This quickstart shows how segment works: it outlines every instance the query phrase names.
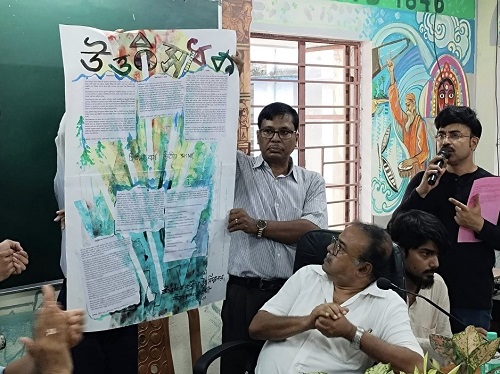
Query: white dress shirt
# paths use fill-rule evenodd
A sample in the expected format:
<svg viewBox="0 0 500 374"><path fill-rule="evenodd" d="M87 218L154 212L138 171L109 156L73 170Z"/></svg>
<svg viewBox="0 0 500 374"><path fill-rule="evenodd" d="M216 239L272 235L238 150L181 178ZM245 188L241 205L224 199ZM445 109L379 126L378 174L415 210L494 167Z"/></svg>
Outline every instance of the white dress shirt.
<svg viewBox="0 0 500 374"><path fill-rule="evenodd" d="M375 362L363 352L353 347L349 341L343 338L327 338L315 328L280 341L267 341L260 354L255 374L297 374L319 372L334 374L362 373ZM352 323L367 330L372 328L372 334L389 343L412 350L423 356L423 352L411 330L407 306L403 299L393 291L380 289L373 283L365 289L340 305L349 309L346 318ZM310 265L302 268L289 279L278 293L260 309L281 316L307 316L317 305L332 301L334 290L333 283L319 265Z"/></svg>

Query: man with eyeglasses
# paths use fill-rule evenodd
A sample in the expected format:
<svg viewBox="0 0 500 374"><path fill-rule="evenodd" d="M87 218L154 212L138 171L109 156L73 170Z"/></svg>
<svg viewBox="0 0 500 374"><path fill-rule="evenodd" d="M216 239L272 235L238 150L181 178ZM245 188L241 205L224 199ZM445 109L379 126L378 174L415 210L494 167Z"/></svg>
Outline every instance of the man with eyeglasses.
<svg viewBox="0 0 500 374"><path fill-rule="evenodd" d="M295 246L299 238L308 231L327 227L327 209L324 178L319 174L294 165L290 156L297 144L299 119L297 112L287 104L276 102L264 107L258 117L257 139L261 154L255 157L248 156L238 151L235 188L234 208L229 212L228 229L231 234L228 269L229 277L225 299L221 313L223 322L222 341L249 340L248 328L252 319L265 302L275 295L288 278L292 275L295 255ZM221 373L239 374L244 372L243 366L246 355L242 353L221 359Z"/></svg>
<svg viewBox="0 0 500 374"><path fill-rule="evenodd" d="M362 373L375 362L390 363L394 371L414 372L415 366L422 368L422 350L411 330L407 306L403 299L395 292L378 288L375 281L380 274L387 274L392 248L392 241L386 231L374 225L356 222L345 229L327 248L328 253L322 265L311 265L301 268L289 279L278 293L261 308L250 325L250 333L253 338L267 340L259 356L255 374L320 373L339 374Z"/></svg>
<svg viewBox="0 0 500 374"><path fill-rule="evenodd" d="M492 302L493 282L492 269L495 263L495 249L500 241L500 228L496 222L490 222L482 218L479 196L475 196L469 207L467 203L473 182L478 179L492 176L492 174L474 164L473 155L481 137L482 127L474 111L466 106L447 106L435 118L437 149L445 148L449 156L447 160L440 156L433 158L425 171L418 174L410 181L400 206L394 213L393 218L402 212L412 209L424 210L436 216L445 225L451 245L451 250L440 258L440 266L438 270L447 284L450 298L451 313L468 325L478 326L487 330L490 324ZM458 243L458 233L460 226L474 231L476 237L480 241L471 243ZM454 333L462 331L463 327L451 319L451 328ZM431 175L438 176L434 185L429 184L428 180ZM437 163L440 160L445 161L441 168Z"/></svg>

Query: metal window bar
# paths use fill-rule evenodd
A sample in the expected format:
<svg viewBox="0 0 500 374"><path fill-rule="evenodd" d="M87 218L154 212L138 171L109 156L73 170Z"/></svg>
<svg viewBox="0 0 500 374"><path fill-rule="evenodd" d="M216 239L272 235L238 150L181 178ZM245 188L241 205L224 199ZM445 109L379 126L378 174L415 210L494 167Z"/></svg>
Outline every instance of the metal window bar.
<svg viewBox="0 0 500 374"><path fill-rule="evenodd" d="M278 48L280 39L288 46L294 45L297 51L296 62L266 60L267 56L250 61L255 65L287 67L297 67L296 75L288 75L282 80L279 75L251 76L251 83L296 84L297 103L288 103L296 108L299 115L299 140L297 150L297 158L299 166L306 166L306 161L312 162L310 152L319 153L321 175L325 176L325 171L333 171L332 167L340 167L344 165L344 175L334 175L335 180L326 180L327 196L327 205L342 204L343 223L338 223L341 217L334 213L335 219L329 216L330 228L344 227L359 218L360 164L359 130L360 120L359 86L360 82L360 44L349 41L335 41L324 39L251 33L251 46L258 42L269 43ZM344 99L342 104L331 102L332 105L325 105L320 102L311 102L311 96L306 97L309 84L319 85L323 88L332 87L332 91L340 85L344 86L342 93ZM316 126L324 126L329 124L334 128L344 129L341 138L332 138L330 143L324 142L320 145L308 145L308 134ZM341 69L343 73L342 78L330 80L306 78L307 68ZM340 51L342 56L341 64L333 59L319 63L307 62L307 52L332 51ZM252 95L252 113L262 110L263 105L256 105ZM257 118L252 119L251 139L257 127ZM328 191L343 190L343 194L328 197ZM343 150L340 157L330 158L333 150ZM327 150L331 155L324 154ZM259 150L251 148L252 152Z"/></svg>

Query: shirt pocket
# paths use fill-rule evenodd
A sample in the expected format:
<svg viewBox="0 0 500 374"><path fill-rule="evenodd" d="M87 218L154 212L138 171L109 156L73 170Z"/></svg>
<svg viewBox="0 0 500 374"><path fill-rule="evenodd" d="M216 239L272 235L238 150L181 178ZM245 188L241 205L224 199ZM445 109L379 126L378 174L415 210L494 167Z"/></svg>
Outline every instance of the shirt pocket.
<svg viewBox="0 0 500 374"><path fill-rule="evenodd" d="M427 337L431 334L435 334L437 326L435 321L433 321L431 325L426 325L426 326L419 324L411 324L412 331L415 336L420 338L424 337L423 338Z"/></svg>

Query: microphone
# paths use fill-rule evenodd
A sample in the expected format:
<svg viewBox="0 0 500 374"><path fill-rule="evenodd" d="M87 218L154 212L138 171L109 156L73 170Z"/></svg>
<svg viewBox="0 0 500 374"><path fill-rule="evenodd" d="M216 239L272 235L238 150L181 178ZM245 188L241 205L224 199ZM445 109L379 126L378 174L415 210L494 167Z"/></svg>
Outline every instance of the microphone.
<svg viewBox="0 0 500 374"><path fill-rule="evenodd" d="M452 318L459 323L465 328L467 325L455 316L448 312L428 298L417 293L412 292L401 288L393 283L387 278L379 278L376 283L378 288L385 290L393 289L394 290L399 290L410 294L423 299L450 318Z"/></svg>
<svg viewBox="0 0 500 374"><path fill-rule="evenodd" d="M447 159L449 156L449 151L447 148L443 147L439 150L437 156L441 156L444 158L439 160L436 163L437 166L442 167L444 163L444 159ZM428 184L432 186L436 183L438 176L438 174L433 174L428 177Z"/></svg>

